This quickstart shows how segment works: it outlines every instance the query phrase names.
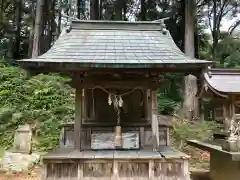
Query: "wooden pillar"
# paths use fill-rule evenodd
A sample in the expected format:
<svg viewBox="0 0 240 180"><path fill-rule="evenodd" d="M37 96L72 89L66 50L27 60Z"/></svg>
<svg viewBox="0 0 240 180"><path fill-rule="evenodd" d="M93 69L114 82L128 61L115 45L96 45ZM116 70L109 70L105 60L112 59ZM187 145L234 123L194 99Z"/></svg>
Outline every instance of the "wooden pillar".
<svg viewBox="0 0 240 180"><path fill-rule="evenodd" d="M144 92L144 104L143 102L144 106L144 112L145 110L144 115L145 120L149 120L149 113L148 100L148 96L149 98L148 93L148 89L145 89Z"/></svg>
<svg viewBox="0 0 240 180"><path fill-rule="evenodd" d="M230 105L228 101L225 101L223 105L223 114L224 118L223 121L224 129L224 133L227 135L229 135L230 121L231 121L230 112Z"/></svg>
<svg viewBox="0 0 240 180"><path fill-rule="evenodd" d="M159 149L159 132L158 117L158 113L157 96L157 92L156 90L152 90L151 95L152 105L151 103L152 107L152 116L151 120L152 130L153 146L153 150L155 151Z"/></svg>
<svg viewBox="0 0 240 180"><path fill-rule="evenodd" d="M82 113L82 105L81 107L82 101L82 88L76 87L75 100L75 115L74 132L74 144L76 149L81 150L81 140L80 133L81 135Z"/></svg>
<svg viewBox="0 0 240 180"><path fill-rule="evenodd" d="M231 125L231 128L236 121L236 117L235 119L236 116L235 113L236 115L235 110L235 101L234 97L231 97L230 109L229 107L230 111L230 115L231 119L230 127Z"/></svg>
<svg viewBox="0 0 240 180"><path fill-rule="evenodd" d="M223 105L223 110L224 120L223 124L224 122L224 129L225 133L229 136L231 132L230 128L232 127L233 123L235 123L236 118L235 107L235 101L234 97L230 97L229 101L225 101Z"/></svg>
<svg viewBox="0 0 240 180"><path fill-rule="evenodd" d="M147 108L147 113L148 111L147 115L147 119L150 123L151 122L152 116L152 100L151 91L149 88L147 91L147 106L146 104Z"/></svg>

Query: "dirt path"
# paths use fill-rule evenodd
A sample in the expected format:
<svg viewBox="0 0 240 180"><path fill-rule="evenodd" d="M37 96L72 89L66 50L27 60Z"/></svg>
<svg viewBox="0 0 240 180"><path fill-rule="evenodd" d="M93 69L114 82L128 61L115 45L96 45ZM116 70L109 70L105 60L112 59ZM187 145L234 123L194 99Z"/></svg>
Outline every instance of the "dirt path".
<svg viewBox="0 0 240 180"><path fill-rule="evenodd" d="M41 180L41 174L40 176L41 168L39 167L35 167L34 170L33 170L28 173L14 173L16 174L8 173L1 173L0 171L0 180Z"/></svg>

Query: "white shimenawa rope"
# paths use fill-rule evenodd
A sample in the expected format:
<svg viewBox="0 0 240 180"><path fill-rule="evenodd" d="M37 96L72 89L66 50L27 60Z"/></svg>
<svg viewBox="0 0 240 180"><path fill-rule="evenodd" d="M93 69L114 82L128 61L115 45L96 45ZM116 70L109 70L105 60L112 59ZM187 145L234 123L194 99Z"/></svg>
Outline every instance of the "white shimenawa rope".
<svg viewBox="0 0 240 180"><path fill-rule="evenodd" d="M122 107L124 102L123 101L122 97L126 95L130 94L136 90L137 89L141 89L143 91L142 87L140 86L138 86L127 92L120 94L115 94L105 89L104 87L100 86L96 86L92 89L92 93L96 88L97 90L97 88L102 90L108 94L108 103L109 105L113 104L115 111L116 109L117 115L117 123L119 126L120 122L120 109L118 108ZM93 108L95 103L94 101L94 97L93 99Z"/></svg>

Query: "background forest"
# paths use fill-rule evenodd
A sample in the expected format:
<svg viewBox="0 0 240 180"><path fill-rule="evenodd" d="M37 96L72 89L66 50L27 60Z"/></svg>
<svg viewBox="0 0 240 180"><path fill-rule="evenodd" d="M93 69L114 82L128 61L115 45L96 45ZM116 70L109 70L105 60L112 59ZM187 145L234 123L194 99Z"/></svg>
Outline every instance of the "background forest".
<svg viewBox="0 0 240 180"><path fill-rule="evenodd" d="M72 19L76 19L135 21L143 20L152 21L164 18L166 26L178 47L188 55L201 59L205 59L214 61L216 67L232 68L236 68L240 66L240 21L238 18L240 13L240 2L237 0L196 0L196 2L189 0L73 0L0 0L0 114L0 143L5 148L9 148L12 143L13 131L20 124L29 123L33 126L36 139L35 149L43 151L49 150L53 148L58 144L59 132L59 123L67 121L72 121L74 114L74 91L67 83L69 79L55 74L30 76L28 73L18 67L16 60L26 58L35 57L47 51L54 43L61 33L63 28L69 25ZM184 92L183 75L175 74L169 74L167 83L159 89L159 111L163 114L173 114L181 107L184 101ZM221 32L222 23L224 19L235 20L227 32ZM186 127L185 135L189 131ZM192 37L185 36L190 33ZM202 128L202 132L206 129Z"/></svg>

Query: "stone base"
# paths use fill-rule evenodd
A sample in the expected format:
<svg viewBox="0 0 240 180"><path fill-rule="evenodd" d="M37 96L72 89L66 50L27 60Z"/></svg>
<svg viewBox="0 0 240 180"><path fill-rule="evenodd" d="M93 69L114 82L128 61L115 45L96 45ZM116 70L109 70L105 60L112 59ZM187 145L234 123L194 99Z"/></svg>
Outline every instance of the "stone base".
<svg viewBox="0 0 240 180"><path fill-rule="evenodd" d="M35 164L39 162L40 158L40 155L36 154L30 154L32 155L18 153L6 152L5 152L3 157L2 158L0 162L0 170L5 171L21 172L26 171L30 168Z"/></svg>

